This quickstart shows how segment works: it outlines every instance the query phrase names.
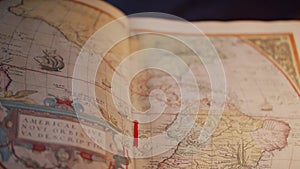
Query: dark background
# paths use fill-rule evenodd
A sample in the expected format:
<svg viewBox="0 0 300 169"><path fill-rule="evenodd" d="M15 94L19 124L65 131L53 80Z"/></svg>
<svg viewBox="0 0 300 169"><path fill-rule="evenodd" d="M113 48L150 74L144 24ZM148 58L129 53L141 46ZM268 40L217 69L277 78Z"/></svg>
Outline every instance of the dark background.
<svg viewBox="0 0 300 169"><path fill-rule="evenodd" d="M296 19L300 19L300 0L172 0L168 1L164 0L153 0L149 1L137 0L106 0L107 2L120 9L126 14L130 14L142 12L160 12L172 14L183 18L191 21L210 20L277 20Z"/></svg>

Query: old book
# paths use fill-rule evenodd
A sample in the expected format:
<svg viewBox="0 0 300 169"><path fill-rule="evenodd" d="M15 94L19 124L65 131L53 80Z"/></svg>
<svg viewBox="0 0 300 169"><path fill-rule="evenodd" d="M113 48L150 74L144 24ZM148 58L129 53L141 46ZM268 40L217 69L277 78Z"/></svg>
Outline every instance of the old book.
<svg viewBox="0 0 300 169"><path fill-rule="evenodd" d="M227 169L235 168L280 169L285 168L296 169L300 167L299 145L300 91L300 65L298 53L300 49L300 21L282 21L270 22L248 21L222 22L188 22L171 15L155 13L144 13L127 16L114 7L102 1L94 0L5 0L0 2L0 164L0 168L44 168L81 168L120 169L180 168Z"/></svg>

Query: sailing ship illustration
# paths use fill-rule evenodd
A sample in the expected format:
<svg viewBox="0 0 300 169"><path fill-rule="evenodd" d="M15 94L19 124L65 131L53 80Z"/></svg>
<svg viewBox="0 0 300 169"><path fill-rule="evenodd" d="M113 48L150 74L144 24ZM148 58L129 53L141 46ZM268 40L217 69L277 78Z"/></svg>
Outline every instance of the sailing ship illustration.
<svg viewBox="0 0 300 169"><path fill-rule="evenodd" d="M37 56L33 59L40 64L41 68L41 69L49 71L58 71L62 70L65 66L63 59L60 55L56 54L56 50L53 51L53 52L46 50L44 50L42 51L44 55L40 56Z"/></svg>

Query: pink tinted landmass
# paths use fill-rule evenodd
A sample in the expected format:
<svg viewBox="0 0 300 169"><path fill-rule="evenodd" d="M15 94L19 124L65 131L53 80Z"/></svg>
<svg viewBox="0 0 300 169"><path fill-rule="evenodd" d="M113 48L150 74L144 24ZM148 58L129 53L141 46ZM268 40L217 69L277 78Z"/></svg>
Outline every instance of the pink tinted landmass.
<svg viewBox="0 0 300 169"><path fill-rule="evenodd" d="M261 128L256 131L252 133L253 138L264 150L269 151L280 150L284 148L287 144L287 140L290 130L290 126L286 123L281 121L273 120L264 120L264 122L262 128Z"/></svg>

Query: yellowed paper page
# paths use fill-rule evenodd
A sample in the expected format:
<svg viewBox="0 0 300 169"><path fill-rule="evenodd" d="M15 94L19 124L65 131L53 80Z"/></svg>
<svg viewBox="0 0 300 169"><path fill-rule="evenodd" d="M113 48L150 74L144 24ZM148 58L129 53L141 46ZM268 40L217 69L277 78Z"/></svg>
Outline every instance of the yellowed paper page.
<svg viewBox="0 0 300 169"><path fill-rule="evenodd" d="M1 81L0 94L0 168L109 168L128 167L129 161L126 149L117 145L120 141L115 139L114 130L125 130L122 125L115 125L107 119L103 118L100 111L91 112L91 107L103 107L103 99L109 95L98 95L99 91L110 93L109 85L105 80L112 71L108 70L95 82L96 76L90 77L98 72L87 65L93 62L90 56L83 58L84 51L89 48L84 44L93 40L91 36L109 23L120 17L125 17L121 11L102 1L94 0L16 0L12 1L0 1L0 20L0 75ZM115 36L128 36L126 19L116 22L113 30L114 34L103 37L99 50ZM111 52L119 57L129 49L128 43L124 42ZM102 58L105 51L95 54L94 60ZM106 64L99 66L99 71L104 67L110 68ZM107 58L107 63L113 62ZM106 105L110 100L105 100ZM103 111L108 111L105 106Z"/></svg>
<svg viewBox="0 0 300 169"><path fill-rule="evenodd" d="M226 80L226 101L224 110L215 130L206 143L199 142L199 134L205 123L207 116L205 112L205 103L210 103L210 98L202 98L200 110L195 125L185 138L175 147L164 153L148 158L136 160L135 165L141 168L153 167L162 168L264 168L277 169L286 168L295 169L300 167L299 158L300 151L299 146L299 117L300 104L299 100L300 94L300 65L298 52L300 48L300 21L292 21L263 22L255 21L217 22L197 22L193 23L199 30L187 23L162 19L146 18L130 18L131 31L149 36L153 34L164 36L178 37L185 40L186 44L195 44L199 39L207 38L215 49L222 63ZM158 48L163 48L175 53L200 75L194 75L199 82L199 90L203 96L212 91L204 88L210 88L212 76L207 75L205 66L191 62L189 53L176 45L164 43L162 39L144 38L142 43L139 43L139 50L148 45ZM149 73L148 79L144 79L148 88L159 88L172 83L165 78L164 83L159 83L159 79L163 79L161 74ZM199 51L205 59L208 54L203 47L207 44L198 44ZM161 121L172 123L171 115L167 117L161 117ZM148 131L155 130L157 126L152 125ZM180 69L179 65L172 65L175 70ZM157 80L159 84L152 84L153 79ZM168 89L163 90L168 94ZM182 55L179 51L186 53Z"/></svg>

